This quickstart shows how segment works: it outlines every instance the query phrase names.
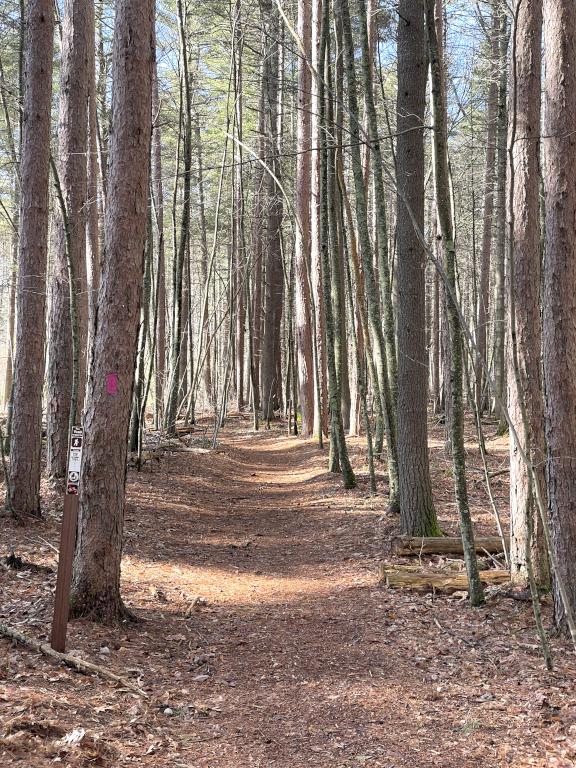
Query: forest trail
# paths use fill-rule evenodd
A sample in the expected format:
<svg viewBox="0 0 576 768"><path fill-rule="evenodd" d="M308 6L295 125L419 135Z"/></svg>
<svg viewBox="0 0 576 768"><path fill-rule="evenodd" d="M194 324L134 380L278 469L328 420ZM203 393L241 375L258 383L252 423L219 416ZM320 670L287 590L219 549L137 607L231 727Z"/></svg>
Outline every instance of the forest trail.
<svg viewBox="0 0 576 768"><path fill-rule="evenodd" d="M149 695L148 701L117 691L107 683L58 668L26 651L0 641L0 749L5 765L41 766L60 754L64 765L88 765L99 755L101 765L170 766L174 768L316 767L471 768L478 766L573 766L576 728L568 674L573 675L573 659L557 652L558 672L548 678L543 670L529 605L493 596L484 609L471 610L463 600L390 592L377 584L377 567L385 548L384 534L394 522L380 517L385 496L369 497L365 474L355 492L342 492L338 478L325 472L325 456L315 445L273 430L252 434L248 419L232 417L215 452L200 447L197 435L186 452L171 453L129 475L123 589L127 603L143 621L112 630L83 621L70 624L69 647L91 660L138 680ZM53 573L2 573L2 620L25 619L22 630L39 637L49 626ZM36 563L54 563L53 552L43 543L57 543L57 519L50 514L38 533L9 525L2 533L3 552L16 540L18 553ZM78 745L62 746L61 737L82 727L87 734ZM353 442L352 455L357 467L362 462L360 445Z"/></svg>

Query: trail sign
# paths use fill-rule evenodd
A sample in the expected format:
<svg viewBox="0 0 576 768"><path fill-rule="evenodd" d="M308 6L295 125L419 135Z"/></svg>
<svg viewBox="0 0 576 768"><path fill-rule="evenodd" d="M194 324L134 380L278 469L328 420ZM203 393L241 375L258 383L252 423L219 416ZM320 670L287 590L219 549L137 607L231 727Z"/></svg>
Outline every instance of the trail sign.
<svg viewBox="0 0 576 768"><path fill-rule="evenodd" d="M72 495L78 495L83 445L83 431L82 427L74 426L72 428L69 453L67 475L67 489L66 493Z"/></svg>
<svg viewBox="0 0 576 768"><path fill-rule="evenodd" d="M71 430L63 513L60 542L59 558L51 639L51 647L55 650L61 652L65 651L67 627L69 612L69 601L73 559L75 547L79 504L79 493L84 435L82 426L73 426Z"/></svg>

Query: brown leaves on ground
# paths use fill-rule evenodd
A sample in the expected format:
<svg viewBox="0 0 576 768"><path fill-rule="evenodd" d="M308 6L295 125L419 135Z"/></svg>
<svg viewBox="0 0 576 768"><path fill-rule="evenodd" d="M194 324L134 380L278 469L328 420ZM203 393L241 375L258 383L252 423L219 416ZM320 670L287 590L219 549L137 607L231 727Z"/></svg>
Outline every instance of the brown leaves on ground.
<svg viewBox="0 0 576 768"><path fill-rule="evenodd" d="M444 768L522 766L569 768L576 763L575 658L566 642L554 637L556 671L549 676L544 669L529 603L509 600L496 587L485 607L474 611L464 599L387 590L378 585L378 567L398 522L386 515L385 481L381 477L378 496L370 497L360 440L352 441L352 456L361 480L358 490L343 492L338 478L326 473L326 457L312 442L287 437L278 430L251 434L248 420L237 416L229 421L217 451L169 452L129 477L123 581L124 599L142 621L111 628L76 620L69 626L69 650L135 681L150 694L147 700L99 679L74 673L5 640L0 640L0 758L6 766L169 766L173 768L317 767ZM39 639L48 637L55 580L59 496L45 486L45 520L19 528L5 521L0 534L0 556L14 554L42 569L0 569L0 619ZM431 444L435 497L443 530L457 533L450 467L438 428L433 430ZM496 533L480 475L471 470L472 509L480 534ZM497 472L507 465L507 442L500 438L489 441L491 471ZM507 508L507 475L493 479L499 508ZM469 464L481 466L470 435ZM450 559L429 559L433 567L450 567Z"/></svg>
<svg viewBox="0 0 576 768"><path fill-rule="evenodd" d="M4 735L0 740L0 747L3 751L4 765L11 756L17 761L24 755L33 752L35 758L46 761L62 763L71 766L111 765L117 756L115 750L99 738L88 734L83 728L76 728L67 734L56 721L37 719L26 716L13 718L3 727Z"/></svg>

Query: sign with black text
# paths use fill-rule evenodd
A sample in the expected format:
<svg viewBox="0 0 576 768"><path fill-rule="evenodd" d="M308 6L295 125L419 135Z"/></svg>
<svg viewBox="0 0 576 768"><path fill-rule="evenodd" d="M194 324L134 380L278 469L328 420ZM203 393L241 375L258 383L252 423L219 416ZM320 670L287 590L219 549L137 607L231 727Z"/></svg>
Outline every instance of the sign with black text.
<svg viewBox="0 0 576 768"><path fill-rule="evenodd" d="M69 613L69 601L73 559L75 549L79 503L79 489L81 470L84 432L82 426L72 426L71 430L65 491L60 541L59 556L51 637L51 647L56 651L65 652L68 617Z"/></svg>
<svg viewBox="0 0 576 768"><path fill-rule="evenodd" d="M73 426L71 436L68 462L67 479L67 486L66 493L69 495L78 495L80 478L83 444L83 429L79 426Z"/></svg>

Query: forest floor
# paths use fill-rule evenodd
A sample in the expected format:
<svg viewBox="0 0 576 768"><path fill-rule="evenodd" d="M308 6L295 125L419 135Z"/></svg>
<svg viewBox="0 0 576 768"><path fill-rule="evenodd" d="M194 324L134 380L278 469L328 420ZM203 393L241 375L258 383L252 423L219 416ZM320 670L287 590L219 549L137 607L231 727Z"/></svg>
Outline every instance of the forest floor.
<svg viewBox="0 0 576 768"><path fill-rule="evenodd" d="M386 513L385 478L380 467L379 495L370 496L361 440L351 441L351 453L360 478L357 490L342 491L338 477L326 473L326 457L313 442L287 436L280 426L254 435L248 417L232 416L214 452L206 448L197 431L185 452L170 452L129 473L122 594L140 622L112 628L76 620L69 625L68 647L78 655L136 681L148 695L146 699L101 679L76 673L7 640L0 640L0 757L3 766L169 766L173 768L315 767L320 768L456 768L526 766L567 768L576 764L576 660L566 641L554 637L555 672L545 672L529 603L510 599L502 589L491 589L486 606L473 610L463 598L390 590L378 584L378 565L389 553L389 541L399 522ZM0 569L0 620L40 640L48 637L55 579L60 497L47 483L44 489L45 519L19 527L3 520L0 535L0 556L14 553L41 568L17 571ZM443 450L441 427L434 427L431 436L434 490L442 529L457 533L450 467ZM496 534L480 472L471 469L472 508L479 533ZM488 427L491 471L507 467L507 442ZM497 504L505 511L507 506L507 474L494 477ZM481 467L470 433L468 465ZM551 626L550 603L545 599L545 621Z"/></svg>

